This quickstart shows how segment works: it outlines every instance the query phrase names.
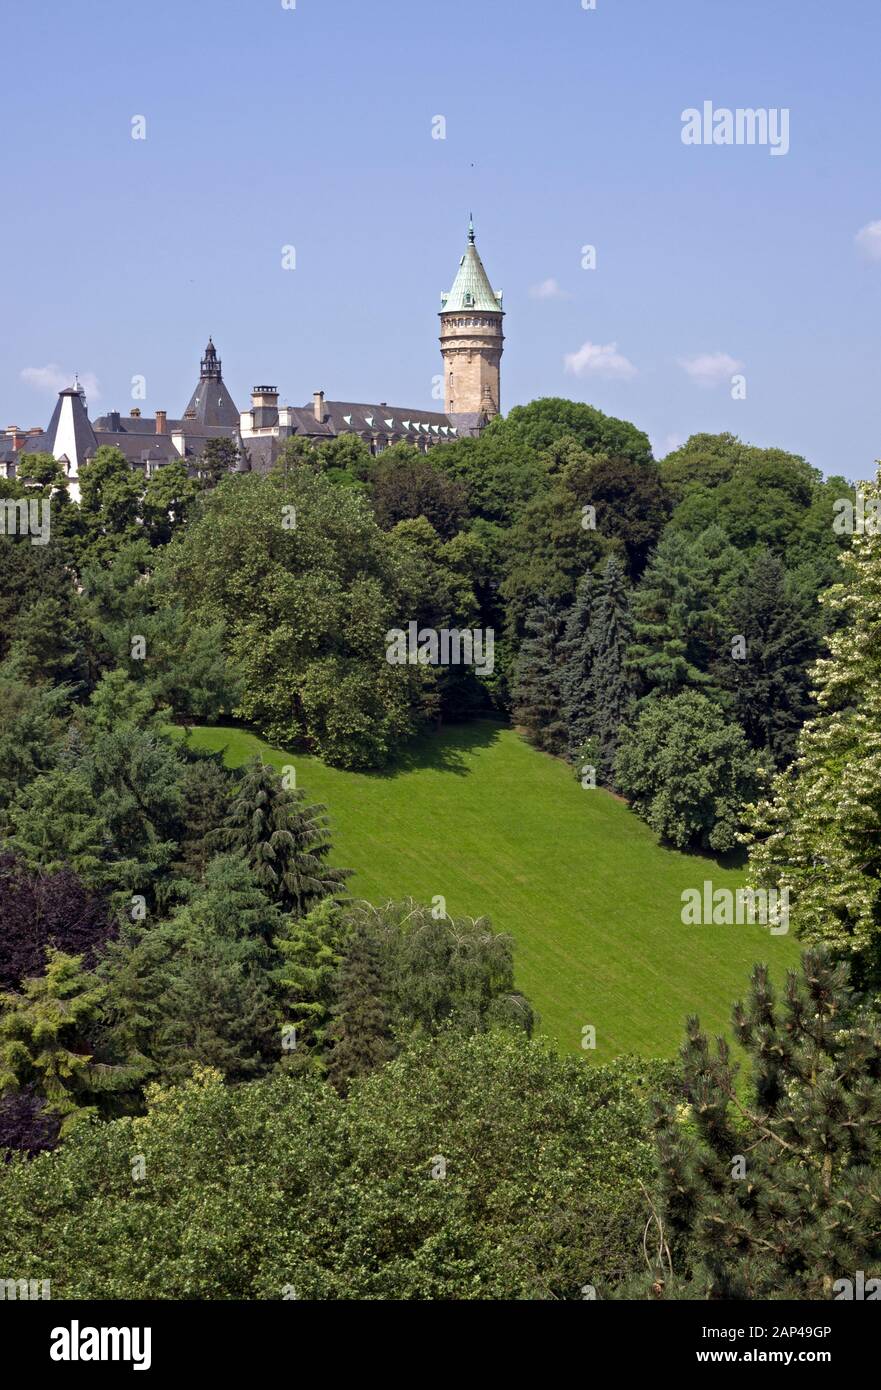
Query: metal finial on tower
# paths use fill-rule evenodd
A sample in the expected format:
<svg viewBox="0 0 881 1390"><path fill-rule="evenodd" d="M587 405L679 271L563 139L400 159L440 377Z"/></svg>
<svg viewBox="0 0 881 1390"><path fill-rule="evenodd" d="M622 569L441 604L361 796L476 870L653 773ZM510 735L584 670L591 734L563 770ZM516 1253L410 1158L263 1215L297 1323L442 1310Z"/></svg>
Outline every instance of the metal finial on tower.
<svg viewBox="0 0 881 1390"><path fill-rule="evenodd" d="M473 218L473 213L469 213L469 241L471 244L475 244L475 234Z"/></svg>
<svg viewBox="0 0 881 1390"><path fill-rule="evenodd" d="M221 362L217 355L213 340L210 336L201 363L201 379L221 380Z"/></svg>

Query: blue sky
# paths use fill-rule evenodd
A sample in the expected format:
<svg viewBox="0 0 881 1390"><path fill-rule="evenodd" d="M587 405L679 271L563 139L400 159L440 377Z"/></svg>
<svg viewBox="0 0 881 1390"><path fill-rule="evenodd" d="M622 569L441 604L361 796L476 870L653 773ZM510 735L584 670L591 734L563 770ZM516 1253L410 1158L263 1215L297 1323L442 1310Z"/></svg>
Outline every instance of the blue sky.
<svg viewBox="0 0 881 1390"><path fill-rule="evenodd" d="M275 382L285 403L304 404L318 388L331 397L429 407L436 373L439 296L452 282L473 206L480 252L507 311L502 410L548 393L586 400L647 430L660 455L697 430L724 430L801 453L825 471L865 478L881 448L881 224L881 94L878 87L881 5L872 0L598 0L592 12L573 0L303 0L161 0L123 5L117 0L1 0L0 37L3 65L0 250L4 331L0 340L0 423L46 424L60 377L76 372L91 386L90 413L130 408L132 376L148 381L144 411L182 412L209 332L222 352L225 379L242 409L255 382ZM680 113L707 100L718 107L789 108L791 149L783 158L760 146L685 146ZM582 246L596 246L597 270L581 269ZM746 400L731 399L733 373L746 378ZM132 140L132 117L146 117L146 140ZM285 245L296 246L297 269L281 268ZM446 140L432 139L432 118L446 119Z"/></svg>

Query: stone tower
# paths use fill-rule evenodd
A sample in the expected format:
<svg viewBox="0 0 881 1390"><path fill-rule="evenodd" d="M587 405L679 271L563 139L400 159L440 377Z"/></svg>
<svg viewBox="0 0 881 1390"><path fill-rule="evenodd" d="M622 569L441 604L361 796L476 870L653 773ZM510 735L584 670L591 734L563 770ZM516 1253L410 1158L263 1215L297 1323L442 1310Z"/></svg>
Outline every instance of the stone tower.
<svg viewBox="0 0 881 1390"><path fill-rule="evenodd" d="M476 248L473 218L469 224L468 242L451 291L442 295L440 346L444 362L446 414L455 415L484 412L490 418L500 413L500 363L504 340L502 328L502 293L493 290Z"/></svg>

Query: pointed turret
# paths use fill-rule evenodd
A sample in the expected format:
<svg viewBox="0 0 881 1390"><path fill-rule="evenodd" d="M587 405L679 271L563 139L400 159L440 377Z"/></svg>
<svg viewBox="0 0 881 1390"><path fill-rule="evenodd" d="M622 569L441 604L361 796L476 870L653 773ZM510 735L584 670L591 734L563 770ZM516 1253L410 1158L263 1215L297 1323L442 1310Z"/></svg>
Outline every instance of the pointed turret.
<svg viewBox="0 0 881 1390"><path fill-rule="evenodd" d="M502 293L493 289L476 247L473 217L470 217L467 243L451 290L441 296L441 349L445 366L445 397L447 414L498 414L500 409L500 359L503 351L502 310Z"/></svg>
<svg viewBox="0 0 881 1390"><path fill-rule="evenodd" d="M208 426L219 426L238 427L240 417L238 409L222 379L221 361L210 336L200 363L200 378L184 413L184 418Z"/></svg>
<svg viewBox="0 0 881 1390"><path fill-rule="evenodd" d="M77 380L75 385L61 391L45 436L45 448L57 460L65 462L65 470L70 486L70 495L74 501L79 498L78 475L81 467L94 453L98 446L95 434L88 417L84 390Z"/></svg>
<svg viewBox="0 0 881 1390"><path fill-rule="evenodd" d="M221 380L221 362L218 358L215 346L210 336L200 366L202 380Z"/></svg>

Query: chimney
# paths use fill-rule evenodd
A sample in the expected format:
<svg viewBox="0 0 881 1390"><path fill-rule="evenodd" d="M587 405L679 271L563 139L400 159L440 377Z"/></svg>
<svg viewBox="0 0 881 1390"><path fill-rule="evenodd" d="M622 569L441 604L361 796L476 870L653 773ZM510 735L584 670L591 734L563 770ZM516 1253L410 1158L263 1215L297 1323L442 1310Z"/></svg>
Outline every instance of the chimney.
<svg viewBox="0 0 881 1390"><path fill-rule="evenodd" d="M251 395L253 428L256 430L277 428L279 422L278 415L278 390L276 386L270 385L258 385L253 388Z"/></svg>
<svg viewBox="0 0 881 1390"><path fill-rule="evenodd" d="M131 418L141 418L141 411L139 407L133 407L131 410Z"/></svg>
<svg viewBox="0 0 881 1390"><path fill-rule="evenodd" d="M164 410L157 410L155 413L155 426L157 435L164 435L166 431L167 412Z"/></svg>
<svg viewBox="0 0 881 1390"><path fill-rule="evenodd" d="M325 402L324 391L313 392L313 408L316 421L323 424L325 413Z"/></svg>

